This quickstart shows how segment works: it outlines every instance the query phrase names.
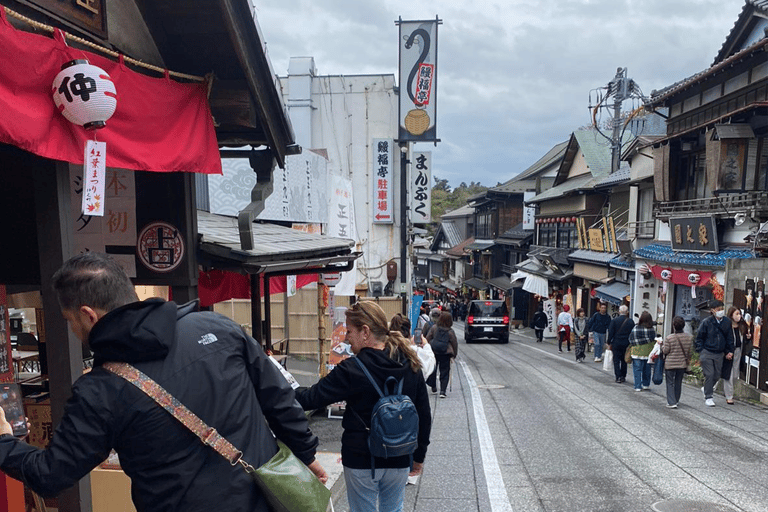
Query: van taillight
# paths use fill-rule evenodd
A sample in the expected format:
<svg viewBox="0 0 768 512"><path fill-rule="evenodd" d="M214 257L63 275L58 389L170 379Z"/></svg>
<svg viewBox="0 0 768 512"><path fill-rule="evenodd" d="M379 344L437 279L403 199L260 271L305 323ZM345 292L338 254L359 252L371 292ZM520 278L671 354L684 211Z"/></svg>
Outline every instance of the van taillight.
<svg viewBox="0 0 768 512"><path fill-rule="evenodd" d="M508 316L504 316L503 319L503 323L505 324L509 324L509 318Z"/></svg>
<svg viewBox="0 0 768 512"><path fill-rule="evenodd" d="M474 317L472 316L468 316L467 319L467 323L471 325L474 321Z"/></svg>

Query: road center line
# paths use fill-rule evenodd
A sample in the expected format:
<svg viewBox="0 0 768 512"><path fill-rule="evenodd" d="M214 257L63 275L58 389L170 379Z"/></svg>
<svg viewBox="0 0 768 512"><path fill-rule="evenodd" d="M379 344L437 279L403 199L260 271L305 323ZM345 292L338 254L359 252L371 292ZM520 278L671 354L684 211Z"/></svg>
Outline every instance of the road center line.
<svg viewBox="0 0 768 512"><path fill-rule="evenodd" d="M477 385L464 361L458 361L465 376L471 395L476 428L480 447L482 463L492 512L514 512L511 507L495 452L495 450Z"/></svg>

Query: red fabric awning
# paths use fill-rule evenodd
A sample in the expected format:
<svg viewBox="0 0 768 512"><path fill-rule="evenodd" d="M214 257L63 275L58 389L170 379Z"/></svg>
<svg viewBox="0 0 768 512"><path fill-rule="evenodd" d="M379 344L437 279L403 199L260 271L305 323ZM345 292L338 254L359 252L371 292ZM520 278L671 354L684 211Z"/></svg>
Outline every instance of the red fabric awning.
<svg viewBox="0 0 768 512"><path fill-rule="evenodd" d="M94 134L66 120L55 108L51 92L53 81L63 64L73 60L86 58L90 63L105 70L114 82L117 93L117 108L106 127L96 132L96 139L107 143L107 167L166 172L180 171L221 174L221 160L207 96L207 84L182 84L166 78L154 78L132 71L122 62L115 62L99 55L67 46L60 31L52 38L16 30L6 19L4 8L0 7L0 47L3 53L0 64L0 141L46 158L83 164L85 141L93 138Z"/></svg>
<svg viewBox="0 0 768 512"><path fill-rule="evenodd" d="M250 281L249 276L233 272L218 270L213 270L199 273L198 292L201 306L206 307L216 303L236 298L241 299L250 299ZM286 276L269 277L270 295L286 292L287 283ZM298 274L296 278L296 285L298 289L318 280L317 274ZM263 296L263 285L261 292ZM262 282L260 278L260 286Z"/></svg>

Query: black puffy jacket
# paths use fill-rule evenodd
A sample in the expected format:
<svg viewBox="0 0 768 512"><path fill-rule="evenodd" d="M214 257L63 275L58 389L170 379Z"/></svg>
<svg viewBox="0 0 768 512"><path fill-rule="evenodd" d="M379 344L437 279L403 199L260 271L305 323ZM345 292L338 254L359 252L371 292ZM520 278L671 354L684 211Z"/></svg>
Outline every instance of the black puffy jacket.
<svg viewBox="0 0 768 512"><path fill-rule="evenodd" d="M172 302L152 299L120 307L104 316L93 328L88 339L95 356L95 369L77 380L61 421L47 450L40 450L5 435L0 441L0 468L44 496L54 495L75 483L106 458L113 447L119 455L122 468L132 481L132 498L138 511L267 511L266 505L251 479L240 466L232 466L132 384L98 366L108 361L127 361L152 378L243 452L243 459L258 467L278 451L270 429L306 463L313 461L318 439L309 431L307 421L288 383L254 340L243 333L239 325L216 313L195 311L195 303L179 307Z"/></svg>
<svg viewBox="0 0 768 512"><path fill-rule="evenodd" d="M359 366L351 357L337 365L330 373L309 389L297 391L297 400L306 410L317 409L339 401L347 401L342 421L343 432L342 439L342 457L343 465L354 469L366 469L371 467L371 457L368 445L368 429L373 408L380 397ZM384 350L364 348L357 354L381 389L387 376L394 376L397 380L403 379L403 393L409 396L416 407L419 417L418 445L413 455L414 462L424 462L431 430L431 411L424 377L421 371L414 373L406 359L399 354L398 360L391 359ZM409 466L411 460L408 456L383 459L375 458L375 468L403 468Z"/></svg>

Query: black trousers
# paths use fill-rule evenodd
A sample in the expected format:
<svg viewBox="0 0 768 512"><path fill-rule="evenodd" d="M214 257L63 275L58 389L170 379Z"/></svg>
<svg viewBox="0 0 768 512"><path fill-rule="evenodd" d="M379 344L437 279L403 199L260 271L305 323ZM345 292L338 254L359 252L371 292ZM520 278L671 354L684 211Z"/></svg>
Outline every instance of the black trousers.
<svg viewBox="0 0 768 512"><path fill-rule="evenodd" d="M543 335L544 329L535 328L535 333L537 342L542 342L543 340Z"/></svg>
<svg viewBox="0 0 768 512"><path fill-rule="evenodd" d="M450 375L451 356L447 354L435 354L436 362L436 366L434 372L426 379L426 383L432 390L436 389L437 385L436 381L438 372L439 370L440 386L440 394L445 394L448 386Z"/></svg>
<svg viewBox="0 0 768 512"><path fill-rule="evenodd" d="M617 346L612 344L613 359L614 371L616 379L625 379L627 374L627 364L624 359L625 355L625 351L630 347L626 346Z"/></svg>

